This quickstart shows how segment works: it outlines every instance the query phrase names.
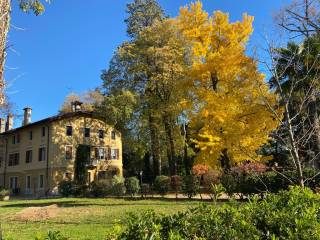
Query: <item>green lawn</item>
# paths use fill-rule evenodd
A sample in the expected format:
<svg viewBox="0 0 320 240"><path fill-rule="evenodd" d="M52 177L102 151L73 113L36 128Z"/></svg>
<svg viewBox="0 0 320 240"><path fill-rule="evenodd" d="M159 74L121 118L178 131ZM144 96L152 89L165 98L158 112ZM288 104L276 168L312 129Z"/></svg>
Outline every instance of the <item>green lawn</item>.
<svg viewBox="0 0 320 240"><path fill-rule="evenodd" d="M0 221L5 239L22 240L33 239L38 233L43 234L50 230L59 230L63 235L72 239L77 239L81 240L90 239L97 240L104 239L105 234L107 229L111 227L115 220L124 221L128 212L140 212L145 210L152 209L158 212L166 214L171 214L176 212L185 210L193 206L197 206L200 202L190 201L181 201L177 202L170 200L134 200L112 199L64 198L59 199L31 200L13 200L6 202L0 202ZM21 211L26 211L25 209L29 207L46 207L56 203L54 210L54 215L46 220L39 220L27 221L20 218Z"/></svg>

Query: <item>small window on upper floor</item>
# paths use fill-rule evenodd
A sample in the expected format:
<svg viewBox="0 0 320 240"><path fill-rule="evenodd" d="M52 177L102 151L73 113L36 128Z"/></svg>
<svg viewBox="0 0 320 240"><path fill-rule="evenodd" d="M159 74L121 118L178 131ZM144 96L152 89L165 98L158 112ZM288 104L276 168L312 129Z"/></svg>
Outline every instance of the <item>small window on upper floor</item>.
<svg viewBox="0 0 320 240"><path fill-rule="evenodd" d="M98 133L99 134L99 138L102 139L103 139L105 135L104 130L100 129Z"/></svg>
<svg viewBox="0 0 320 240"><path fill-rule="evenodd" d="M12 144L16 144L16 137L17 136L13 135L12 140Z"/></svg>
<svg viewBox="0 0 320 240"><path fill-rule="evenodd" d="M29 133L29 140L32 140L33 138L33 132L31 130Z"/></svg>
<svg viewBox="0 0 320 240"><path fill-rule="evenodd" d="M89 136L90 138L90 128L84 128L84 136L88 138Z"/></svg>
<svg viewBox="0 0 320 240"><path fill-rule="evenodd" d="M66 126L66 135L68 136L72 136L73 132L73 130L72 126Z"/></svg>
<svg viewBox="0 0 320 240"><path fill-rule="evenodd" d="M41 130L41 135L43 138L46 134L46 130L45 127L42 127Z"/></svg>
<svg viewBox="0 0 320 240"><path fill-rule="evenodd" d="M19 143L20 143L20 134L17 134L16 142Z"/></svg>
<svg viewBox="0 0 320 240"><path fill-rule="evenodd" d="M111 131L111 139L115 140L116 138L116 132L115 131Z"/></svg>

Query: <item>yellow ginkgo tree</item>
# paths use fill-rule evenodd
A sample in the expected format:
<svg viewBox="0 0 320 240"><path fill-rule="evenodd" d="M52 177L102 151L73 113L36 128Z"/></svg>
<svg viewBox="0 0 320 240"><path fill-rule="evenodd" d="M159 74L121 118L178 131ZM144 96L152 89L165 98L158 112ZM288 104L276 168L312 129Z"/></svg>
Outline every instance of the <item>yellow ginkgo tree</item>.
<svg viewBox="0 0 320 240"><path fill-rule="evenodd" d="M247 160L254 161L260 161L264 158L259 154L259 148L268 141L270 132L277 128L279 122L269 110L270 104L276 104L277 96L270 91L264 80L264 75L259 72L256 60L246 55L246 45L253 30L253 17L244 14L242 21L229 23L228 14L217 11L211 16L202 9L202 5L199 1L188 6L181 8L180 14L176 19L179 31L189 44L191 51L190 67L188 71L190 81L182 86L188 90L189 96L184 104L190 113L191 124L198 127L199 131L194 140L200 151L198 155L198 161L208 165L229 168L233 165Z"/></svg>

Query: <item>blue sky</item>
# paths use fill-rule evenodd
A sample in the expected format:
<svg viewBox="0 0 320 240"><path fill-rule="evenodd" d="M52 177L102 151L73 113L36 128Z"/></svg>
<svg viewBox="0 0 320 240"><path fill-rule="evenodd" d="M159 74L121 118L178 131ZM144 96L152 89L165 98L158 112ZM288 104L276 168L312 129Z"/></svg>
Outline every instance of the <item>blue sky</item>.
<svg viewBox="0 0 320 240"><path fill-rule="evenodd" d="M127 39L124 19L126 18L125 9L129 0L79 0L52 0L52 5L48 5L46 11L42 16L36 17L30 14L24 14L14 5L12 15L12 24L9 36L9 42L13 49L9 51L6 66L6 78L10 85L8 92L11 101L15 103L16 110L22 112L22 108L27 105L33 108L32 120L35 121L56 114L66 95L72 92L80 93L101 85L100 74L102 69L107 68L109 60L117 46L123 41ZM268 26L272 25L272 17L288 0L280 0L256 1L251 0L203 0L204 8L211 13L215 10L229 12L231 21L240 20L244 11L255 17L254 25L255 31L250 41L250 49L263 44L263 36L267 31ZM191 2L186 0L158 0L169 16L177 16L180 7Z"/></svg>

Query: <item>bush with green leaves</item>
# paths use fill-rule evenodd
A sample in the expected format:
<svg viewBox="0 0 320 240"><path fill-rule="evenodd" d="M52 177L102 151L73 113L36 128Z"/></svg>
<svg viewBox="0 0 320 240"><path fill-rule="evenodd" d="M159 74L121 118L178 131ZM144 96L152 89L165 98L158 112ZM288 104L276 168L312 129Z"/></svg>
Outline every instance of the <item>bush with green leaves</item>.
<svg viewBox="0 0 320 240"><path fill-rule="evenodd" d="M138 178L134 177L130 177L126 179L125 180L126 193L130 195L132 197L134 197L138 192L139 194L140 188L140 184Z"/></svg>
<svg viewBox="0 0 320 240"><path fill-rule="evenodd" d="M0 197L5 197L10 195L10 190L9 190L4 189L0 190Z"/></svg>
<svg viewBox="0 0 320 240"><path fill-rule="evenodd" d="M91 194L96 197L104 197L110 194L110 190L112 187L112 185L111 180L107 179L100 179L102 180L97 180L92 183L91 186L90 191L91 189Z"/></svg>
<svg viewBox="0 0 320 240"><path fill-rule="evenodd" d="M236 193L239 192L239 180L238 175L230 173L226 174L223 174L221 178L221 183L226 190L226 192L230 198L231 197Z"/></svg>
<svg viewBox="0 0 320 240"><path fill-rule="evenodd" d="M183 178L182 190L183 194L187 196L190 199L198 194L200 190L200 183L198 177L193 175L188 175Z"/></svg>
<svg viewBox="0 0 320 240"><path fill-rule="evenodd" d="M84 197L88 195L89 195L89 189L87 185L83 184L77 184L76 182L69 180L64 180L59 183L58 188L59 193L64 197L74 196L75 197Z"/></svg>
<svg viewBox="0 0 320 240"><path fill-rule="evenodd" d="M294 187L287 191L281 191L277 194L267 194L266 199L262 200L255 198L251 199L248 203L243 203L239 204L233 201L223 204L218 207L213 204L203 204L192 209L169 216L158 214L152 211L148 211L139 215L130 214L125 225L116 225L112 237L108 236L107 239L120 240L156 239L161 240L169 239L174 240L200 239L202 240L211 239L230 240L228 239L247 240L256 240L260 239L273 240L316 240L320 239L320 219L319 215L320 203L320 196L305 188Z"/></svg>
<svg viewBox="0 0 320 240"><path fill-rule="evenodd" d="M166 195L169 192L171 179L167 176L161 175L155 178L154 184L154 188L155 192L161 195L162 196Z"/></svg>
<svg viewBox="0 0 320 240"><path fill-rule="evenodd" d="M111 187L110 192L111 195L120 196L124 195L126 191L125 184L125 179L121 176L115 175L112 179L111 183Z"/></svg>
<svg viewBox="0 0 320 240"><path fill-rule="evenodd" d="M64 197L68 197L72 195L73 195L73 182L69 180L64 180L60 182L58 186L58 192Z"/></svg>

